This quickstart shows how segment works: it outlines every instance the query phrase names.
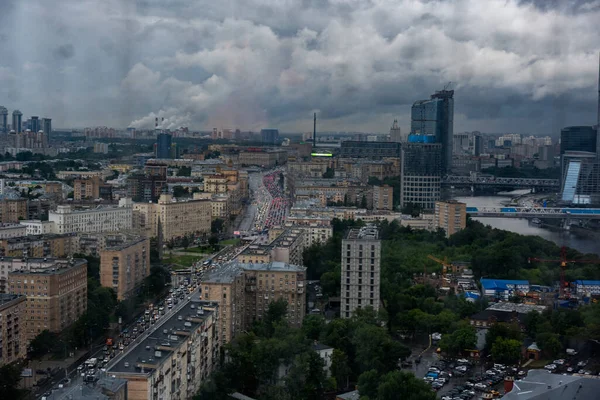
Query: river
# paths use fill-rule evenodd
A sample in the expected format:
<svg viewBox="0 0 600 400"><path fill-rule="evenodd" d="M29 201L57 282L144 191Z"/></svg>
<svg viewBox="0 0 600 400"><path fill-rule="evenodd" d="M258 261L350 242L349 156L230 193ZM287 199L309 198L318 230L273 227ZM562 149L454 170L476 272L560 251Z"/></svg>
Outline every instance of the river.
<svg viewBox="0 0 600 400"><path fill-rule="evenodd" d="M525 235L536 235L553 242L560 246L566 246L577 250L583 253L591 253L600 254L600 245L597 239L576 234L572 232L562 230L558 231L546 229L532 224L527 219L507 218L474 218L487 225L500 229L506 230ZM477 207L489 206L490 207L501 206L522 193L518 191L505 195L485 196L459 196L453 198L470 206Z"/></svg>

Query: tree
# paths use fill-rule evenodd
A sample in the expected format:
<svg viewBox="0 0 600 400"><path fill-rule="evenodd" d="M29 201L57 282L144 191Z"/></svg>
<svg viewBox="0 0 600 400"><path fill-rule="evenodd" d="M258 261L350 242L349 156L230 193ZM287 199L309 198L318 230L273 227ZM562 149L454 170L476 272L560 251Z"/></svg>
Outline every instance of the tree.
<svg viewBox="0 0 600 400"><path fill-rule="evenodd" d="M366 371L361 374L358 380L358 388L360 396L366 396L370 399L376 399L380 375L377 370L372 370Z"/></svg>
<svg viewBox="0 0 600 400"><path fill-rule="evenodd" d="M223 230L224 225L225 221L222 219L218 218L212 221L211 222L211 233L216 234L221 233Z"/></svg>
<svg viewBox="0 0 600 400"><path fill-rule="evenodd" d="M171 276L168 270L161 266L152 266L150 269L150 274L145 280L145 284L151 296L156 296L163 292L166 286L171 280Z"/></svg>
<svg viewBox="0 0 600 400"><path fill-rule="evenodd" d="M294 393L294 399L317 400L322 398L325 385L324 362L322 358L314 351L302 353L296 356L289 374L286 378L286 384L289 393Z"/></svg>
<svg viewBox="0 0 600 400"><path fill-rule="evenodd" d="M499 363L507 364L511 365L517 363L521 356L521 341L513 339L506 339L498 336L493 344L491 349L491 353L494 360Z"/></svg>
<svg viewBox="0 0 600 400"><path fill-rule="evenodd" d="M453 356L459 355L463 350L472 349L475 347L477 340L475 329L469 326L464 326L461 328L456 330L450 334L444 335L439 343L439 347L445 352Z"/></svg>
<svg viewBox="0 0 600 400"><path fill-rule="evenodd" d="M324 318L320 315L306 315L303 321L302 326L302 331L304 335L307 339L314 340L318 340L325 326L325 322Z"/></svg>
<svg viewBox="0 0 600 400"><path fill-rule="evenodd" d="M189 196L189 192L187 188L185 188L182 186L178 185L178 186L173 187L173 197L177 198L187 196L185 197Z"/></svg>
<svg viewBox="0 0 600 400"><path fill-rule="evenodd" d="M187 249L188 248L190 244L190 240L188 236L187 235L183 237L181 241L181 246L185 249Z"/></svg>
<svg viewBox="0 0 600 400"><path fill-rule="evenodd" d="M364 193L361 200L361 208L366 209L368 205L366 196Z"/></svg>
<svg viewBox="0 0 600 400"><path fill-rule="evenodd" d="M522 339L522 333L519 325L515 323L507 324L509 323L494 323L488 330L486 334L486 350L490 351L492 347L496 342L497 338L510 339L516 340L520 342Z"/></svg>
<svg viewBox="0 0 600 400"><path fill-rule="evenodd" d="M208 240L209 245L211 245L215 250L217 246L219 242L219 241L218 237L215 235L211 235Z"/></svg>
<svg viewBox="0 0 600 400"><path fill-rule="evenodd" d="M46 329L40 332L30 343L30 356L33 358L38 358L52 351L55 343L58 339L58 336L54 333Z"/></svg>
<svg viewBox="0 0 600 400"><path fill-rule="evenodd" d="M375 370L364 372L359 378L358 388L361 399L364 397L370 400L388 400L403 399L426 400L436 400L436 395L427 384L410 373L403 371L392 371L382 376L378 374Z"/></svg>
<svg viewBox="0 0 600 400"><path fill-rule="evenodd" d="M349 380L352 372L350 368L349 363L348 356L342 351L338 349L334 349L332 354L331 375L336 379L337 389L346 389L349 385Z"/></svg>
<svg viewBox="0 0 600 400"><path fill-rule="evenodd" d="M322 177L326 179L334 178L335 175L334 170L333 168L327 167L326 172L322 174Z"/></svg>
<svg viewBox="0 0 600 400"><path fill-rule="evenodd" d="M191 167L189 167L183 166L179 168L177 172L177 176L182 176L187 177L191 176Z"/></svg>
<svg viewBox="0 0 600 400"><path fill-rule="evenodd" d="M541 350L550 357L555 357L560 353L562 349L562 345L559 339L559 335L549 332L544 332L542 333L538 333L536 337L536 343Z"/></svg>
<svg viewBox="0 0 600 400"><path fill-rule="evenodd" d="M21 378L21 371L16 365L12 364L7 364L0 367L0 398L5 399L20 399L24 397L25 392L19 389L19 386Z"/></svg>

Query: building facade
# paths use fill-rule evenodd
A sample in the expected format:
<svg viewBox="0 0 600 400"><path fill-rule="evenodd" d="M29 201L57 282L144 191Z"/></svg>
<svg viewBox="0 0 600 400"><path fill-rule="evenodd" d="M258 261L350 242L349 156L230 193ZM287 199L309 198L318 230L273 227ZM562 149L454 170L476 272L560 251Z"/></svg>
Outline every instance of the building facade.
<svg viewBox="0 0 600 400"><path fill-rule="evenodd" d="M435 206L435 202L439 200L441 195L441 180L442 146L438 143L409 143L403 145L402 150L401 179L401 185L400 206L403 207L410 203L418 205L422 208L428 210L433 210Z"/></svg>
<svg viewBox="0 0 600 400"><path fill-rule="evenodd" d="M28 219L28 203L27 199L21 198L17 199L4 199L0 201L0 223L19 223L20 220L24 220Z"/></svg>
<svg viewBox="0 0 600 400"><path fill-rule="evenodd" d="M56 211L49 211L49 220L55 224L55 232L59 234L74 232L88 233L95 232L108 232L132 229L133 225L132 212L133 212L131 199L124 198L119 201L119 207L102 207L83 209L77 209L69 205L65 206L58 206Z"/></svg>
<svg viewBox="0 0 600 400"><path fill-rule="evenodd" d="M26 311L24 325L28 340L32 340L42 331L47 329L53 332L59 332L71 325L87 310L87 263L86 259L62 260L39 260L33 259L19 269L8 273L9 292L13 294L23 295L27 297Z"/></svg>
<svg viewBox="0 0 600 400"><path fill-rule="evenodd" d="M160 133L157 135L156 152L156 158L161 159L167 159L171 158L172 138L171 134L164 133Z"/></svg>
<svg viewBox="0 0 600 400"><path fill-rule="evenodd" d="M392 158L396 158L400 156L400 152L401 144L394 142L376 142L354 141L342 141L339 156L342 158L361 158L380 159L392 157Z"/></svg>
<svg viewBox="0 0 600 400"><path fill-rule="evenodd" d="M466 205L467 204L455 201L438 201L435 203L434 224L435 228L445 229L446 237L450 237L450 236L466 227Z"/></svg>
<svg viewBox="0 0 600 400"><path fill-rule="evenodd" d="M0 223L0 239L4 239L16 237L25 236L27 231L26 227L20 224L16 223Z"/></svg>
<svg viewBox="0 0 600 400"><path fill-rule="evenodd" d="M26 297L12 294L0 294L0 366L14 362L27 356L27 348L28 342L25 330L24 323L26 319Z"/></svg>
<svg viewBox="0 0 600 400"><path fill-rule="evenodd" d="M561 130L560 152L561 156L568 151L582 151L595 153L597 144L597 132L595 128L591 126L569 126L571 127L566 127Z"/></svg>
<svg viewBox="0 0 600 400"><path fill-rule="evenodd" d="M67 257L77 252L77 238L75 233L68 233L64 234L55 234L33 235L3 239L0 239L0 256L6 257L45 258L43 257L63 258Z"/></svg>
<svg viewBox="0 0 600 400"><path fill-rule="evenodd" d="M378 311L380 304L380 274L381 252L381 242L377 228L371 224L362 228L349 230L342 242L341 283L341 317L346 318L352 317L357 309L369 306Z"/></svg>
<svg viewBox="0 0 600 400"><path fill-rule="evenodd" d="M372 198L372 208L375 210L393 210L393 187L388 185L383 185L381 186L373 186L371 194Z"/></svg>
<svg viewBox="0 0 600 400"><path fill-rule="evenodd" d="M108 287L114 289L118 300L123 300L128 298L135 294L135 290L140 286L143 281L150 273L150 240L145 237L123 237L123 239L112 243L100 252L100 279L102 286Z"/></svg>

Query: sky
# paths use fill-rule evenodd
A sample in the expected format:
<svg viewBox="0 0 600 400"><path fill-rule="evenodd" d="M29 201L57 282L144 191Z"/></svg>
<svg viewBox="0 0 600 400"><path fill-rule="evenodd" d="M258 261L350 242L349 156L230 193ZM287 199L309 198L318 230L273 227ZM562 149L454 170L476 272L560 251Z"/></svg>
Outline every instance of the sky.
<svg viewBox="0 0 600 400"><path fill-rule="evenodd" d="M474 131L558 136L561 126L596 124L600 33L600 0L190 0L1 0L0 9L0 105L22 111L25 116L53 117L53 127L101 126L151 128L155 117L165 118L164 128L187 126L198 131L219 128L254 130L271 127L287 133L312 131L312 113L317 112L319 130L336 131L387 132L396 118L404 132L410 128L410 105L449 84L455 92L455 132Z"/></svg>

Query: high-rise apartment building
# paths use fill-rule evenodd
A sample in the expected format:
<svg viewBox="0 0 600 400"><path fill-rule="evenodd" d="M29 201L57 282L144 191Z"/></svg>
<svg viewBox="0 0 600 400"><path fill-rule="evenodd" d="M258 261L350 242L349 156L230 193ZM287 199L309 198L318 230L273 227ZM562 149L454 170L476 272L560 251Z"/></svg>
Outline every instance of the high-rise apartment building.
<svg viewBox="0 0 600 400"><path fill-rule="evenodd" d="M37 116L32 116L30 122L30 130L35 133L39 132L41 128L40 123L39 117Z"/></svg>
<svg viewBox="0 0 600 400"><path fill-rule="evenodd" d="M371 224L361 228L349 230L342 241L341 268L341 308L340 313L342 318L351 318L357 309L371 306L376 312L380 305L380 274L381 252L381 242L377 228Z"/></svg>
<svg viewBox="0 0 600 400"><path fill-rule="evenodd" d="M381 186L373 186L371 191L372 197L372 205L374 210L393 210L393 187L388 185L383 185Z"/></svg>
<svg viewBox="0 0 600 400"><path fill-rule="evenodd" d="M11 363L26 357L28 342L25 327L25 321L27 317L26 310L26 297L12 294L0 294L0 366Z"/></svg>
<svg viewBox="0 0 600 400"><path fill-rule="evenodd" d="M440 199L441 193L441 181L442 145L439 143L410 143L402 145L401 170L400 168L401 182L400 205L402 208L410 203L417 205L426 210L434 210L435 202Z"/></svg>
<svg viewBox="0 0 600 400"><path fill-rule="evenodd" d="M447 201L438 201L435 203L434 228L443 228L446 234L446 238L450 236L466 227L466 204L456 201L451 200Z"/></svg>
<svg viewBox="0 0 600 400"><path fill-rule="evenodd" d="M19 223L20 220L24 220L28 219L28 203L27 199L22 198L16 199L11 199L5 198L0 201L0 223Z"/></svg>
<svg viewBox="0 0 600 400"><path fill-rule="evenodd" d="M167 133L158 133L157 137L156 148L156 158L161 159L167 159L171 158L172 136Z"/></svg>
<svg viewBox="0 0 600 400"><path fill-rule="evenodd" d="M50 118L42 118L42 121L41 128L44 133L46 140L49 140L51 132L52 132L52 119Z"/></svg>
<svg viewBox="0 0 600 400"><path fill-rule="evenodd" d="M47 329L53 332L59 332L71 325L87 310L87 263L86 259L60 260L37 260L33 259L30 264L23 265L22 269L9 272L8 276L9 292L13 294L23 295L27 297L26 312L23 316L27 337L30 341L42 331Z"/></svg>
<svg viewBox="0 0 600 400"><path fill-rule="evenodd" d="M5 107L1 106L0 107L0 133L8 133L8 111Z"/></svg>
<svg viewBox="0 0 600 400"><path fill-rule="evenodd" d="M417 101L413 104L411 112L411 134L418 135L432 135L436 137L436 142L441 144L442 148L442 172L446 173L450 172L452 164L453 140L453 123L454 109L453 90L436 91L428 100Z"/></svg>
<svg viewBox="0 0 600 400"><path fill-rule="evenodd" d="M269 303L281 299L286 300L288 305L287 316L290 325L300 327L305 314L306 304L305 286L306 272L305 267L280 262L258 263L242 263L234 261L220 265L203 277L201 283L203 300L213 301L219 304L220 316L219 325L217 329L222 344L228 343L239 333L251 326L254 320L261 319L268 310Z"/></svg>
<svg viewBox="0 0 600 400"><path fill-rule="evenodd" d="M124 300L135 294L135 290L150 273L150 242L148 238L139 236L133 237L128 237L121 235L120 239L108 244L104 250L100 252L100 278L102 286L108 287L114 289L117 295L118 300Z"/></svg>
<svg viewBox="0 0 600 400"><path fill-rule="evenodd" d="M11 127L14 132L18 134L18 133L22 132L22 117L23 113L18 110L14 110L12 116L12 123Z"/></svg>

